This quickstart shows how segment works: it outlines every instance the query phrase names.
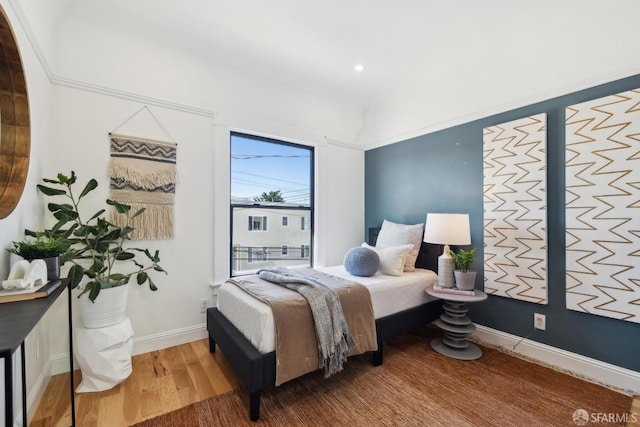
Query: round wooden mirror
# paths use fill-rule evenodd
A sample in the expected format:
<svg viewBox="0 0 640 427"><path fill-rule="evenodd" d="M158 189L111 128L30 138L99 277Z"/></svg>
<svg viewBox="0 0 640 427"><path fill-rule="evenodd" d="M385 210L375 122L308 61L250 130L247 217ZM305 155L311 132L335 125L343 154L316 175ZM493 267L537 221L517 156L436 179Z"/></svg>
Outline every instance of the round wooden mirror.
<svg viewBox="0 0 640 427"><path fill-rule="evenodd" d="M20 55L14 35L4 10L0 6L0 219L7 217L14 209L22 194L28 171L30 152L30 123L28 99L25 79Z"/></svg>

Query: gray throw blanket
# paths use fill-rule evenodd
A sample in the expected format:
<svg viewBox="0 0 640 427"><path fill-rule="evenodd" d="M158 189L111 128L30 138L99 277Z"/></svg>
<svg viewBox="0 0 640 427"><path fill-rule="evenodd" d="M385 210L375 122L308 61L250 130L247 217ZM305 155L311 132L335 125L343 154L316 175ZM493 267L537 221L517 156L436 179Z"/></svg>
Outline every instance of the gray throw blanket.
<svg viewBox="0 0 640 427"><path fill-rule="evenodd" d="M258 274L261 279L286 287L299 293L308 301L314 320L318 345L319 368L324 368L325 378L342 370L344 362L346 361L348 352L356 346L344 316L339 297L336 292L324 285L319 281L313 278L305 276L295 271L284 268L259 269Z"/></svg>

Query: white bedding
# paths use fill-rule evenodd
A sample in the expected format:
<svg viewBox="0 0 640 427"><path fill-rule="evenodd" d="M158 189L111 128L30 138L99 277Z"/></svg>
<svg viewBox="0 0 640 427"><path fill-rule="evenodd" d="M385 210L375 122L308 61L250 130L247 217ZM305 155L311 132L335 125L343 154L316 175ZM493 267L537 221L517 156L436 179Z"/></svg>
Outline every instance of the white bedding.
<svg viewBox="0 0 640 427"><path fill-rule="evenodd" d="M320 271L360 283L368 288L371 294L374 314L376 319L408 309L436 299L425 293L425 288L437 282L437 275L433 271L422 269L417 269L413 272L405 272L400 276L391 276L378 273L370 277L359 277L350 275L342 266L316 268ZM219 310L239 331L243 333L256 348L263 354L275 351L275 335L273 315L269 306L232 284L225 282L218 291L217 305Z"/></svg>

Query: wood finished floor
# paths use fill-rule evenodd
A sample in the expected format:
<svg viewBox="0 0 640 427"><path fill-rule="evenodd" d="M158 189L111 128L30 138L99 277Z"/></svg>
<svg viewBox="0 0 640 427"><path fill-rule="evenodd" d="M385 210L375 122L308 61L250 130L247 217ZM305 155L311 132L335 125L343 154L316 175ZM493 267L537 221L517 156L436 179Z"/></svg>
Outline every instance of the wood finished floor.
<svg viewBox="0 0 640 427"><path fill-rule="evenodd" d="M232 390L240 386L240 382L220 350L213 354L209 352L208 339L194 342L132 357L133 372L129 378L111 390L101 392L76 394L76 425L81 426L119 427L131 425ZM69 378L67 373L52 377L44 396L29 426L36 427L61 427L71 425L69 394ZM636 422L627 424L627 427L640 427L640 397L635 396L629 413L635 414ZM82 376L78 370L74 377L77 386Z"/></svg>
<svg viewBox="0 0 640 427"><path fill-rule="evenodd" d="M220 351L209 353L208 339L194 342L132 357L133 373L122 383L110 390L102 392L76 394L76 424L80 426L113 427L128 426L235 389L240 385L240 381ZM53 377L50 382L30 426L35 427L53 426L60 427L71 425L69 390L69 374L61 374ZM74 378L76 385L80 383L81 373L77 370Z"/></svg>

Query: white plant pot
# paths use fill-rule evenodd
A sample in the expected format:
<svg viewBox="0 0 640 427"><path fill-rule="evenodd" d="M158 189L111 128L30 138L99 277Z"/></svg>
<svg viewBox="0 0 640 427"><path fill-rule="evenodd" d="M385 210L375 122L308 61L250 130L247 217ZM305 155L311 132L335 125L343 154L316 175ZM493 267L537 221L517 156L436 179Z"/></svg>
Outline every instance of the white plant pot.
<svg viewBox="0 0 640 427"><path fill-rule="evenodd" d="M462 290L473 290L475 286L475 282L476 272L474 271L465 272L458 270L454 271L455 281L455 288Z"/></svg>
<svg viewBox="0 0 640 427"><path fill-rule="evenodd" d="M102 289L94 303L90 300L87 293L80 298L80 309L82 322L85 328L101 328L117 324L123 321L126 316L126 310L128 295L128 285L124 285L115 287Z"/></svg>

